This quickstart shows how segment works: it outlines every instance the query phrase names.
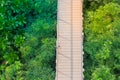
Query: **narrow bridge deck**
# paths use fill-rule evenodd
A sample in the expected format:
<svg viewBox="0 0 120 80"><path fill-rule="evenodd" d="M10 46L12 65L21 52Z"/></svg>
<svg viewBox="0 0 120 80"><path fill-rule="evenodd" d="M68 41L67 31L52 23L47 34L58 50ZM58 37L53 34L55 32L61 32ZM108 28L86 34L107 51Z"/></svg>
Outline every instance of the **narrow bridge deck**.
<svg viewBox="0 0 120 80"><path fill-rule="evenodd" d="M83 53L82 55L83 48L82 50L83 46L83 42L82 27L82 0L58 0L58 15L57 32L57 56L56 65L57 63L56 68L56 80L83 80Z"/></svg>

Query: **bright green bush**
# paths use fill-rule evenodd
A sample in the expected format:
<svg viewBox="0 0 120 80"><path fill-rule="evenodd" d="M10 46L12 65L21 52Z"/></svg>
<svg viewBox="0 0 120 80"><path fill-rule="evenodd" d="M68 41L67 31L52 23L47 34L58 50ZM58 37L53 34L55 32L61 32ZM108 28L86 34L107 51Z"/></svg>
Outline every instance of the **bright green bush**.
<svg viewBox="0 0 120 80"><path fill-rule="evenodd" d="M90 80L115 80L115 75L112 74L110 68L104 67L106 66L102 66L100 67L95 69L93 73L92 74L92 79Z"/></svg>
<svg viewBox="0 0 120 80"><path fill-rule="evenodd" d="M116 3L108 3L103 6L101 6L97 9L95 11L91 10L86 11L86 13L84 23L84 30L85 34L84 49L85 53L84 57L85 69L85 80L118 80L120 75L119 62L120 61L119 54L119 48L120 46L118 45L120 42L120 9L120 5ZM100 67L103 66L105 67ZM104 68L104 72L103 70Z"/></svg>
<svg viewBox="0 0 120 80"><path fill-rule="evenodd" d="M21 61L15 61L15 63L9 66L6 67L8 68L6 68L4 73L0 75L0 79L3 80L23 80L22 77L22 71L21 73L22 69L22 65L23 67L22 63L19 62Z"/></svg>

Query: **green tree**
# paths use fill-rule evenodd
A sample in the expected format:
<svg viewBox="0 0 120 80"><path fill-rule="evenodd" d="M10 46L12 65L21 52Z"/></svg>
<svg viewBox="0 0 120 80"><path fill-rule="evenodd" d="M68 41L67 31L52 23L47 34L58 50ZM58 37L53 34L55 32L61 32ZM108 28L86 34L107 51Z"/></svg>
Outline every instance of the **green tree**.
<svg viewBox="0 0 120 80"><path fill-rule="evenodd" d="M0 65L0 80L22 80L26 79L30 80L30 78L33 80L31 74L33 74L35 80L42 79L39 77L35 77L39 75L40 75L44 77L45 78L41 80L53 80L55 71L55 62L54 64L55 58L55 46L56 26L56 15L57 1L55 0L10 0L0 0L0 25L1 23L0 30ZM44 52L42 49L42 46L46 44L47 46L44 47L44 49L48 47L49 47L50 44L51 49L48 49L48 52ZM48 72L52 72L51 73L48 78L45 76L48 76ZM41 66L40 68L36 65L40 63ZM37 70L41 72L42 73L35 73ZM48 65L46 66L41 65L43 63ZM47 44L51 41L53 41L49 44ZM34 73L30 70L32 69L34 72ZM48 58L48 60L46 59L44 58ZM38 56L39 58L39 59L37 58ZM34 68L35 66L36 68L36 69ZM44 57L39 57L42 56Z"/></svg>
<svg viewBox="0 0 120 80"><path fill-rule="evenodd" d="M119 16L120 12L120 5L116 3L107 3L109 4L105 4L105 6L101 6L97 9L94 11L87 11L84 22L85 39L84 44L84 52L85 50L84 60L85 66L84 66L86 71L85 72L85 78L88 79L92 79L94 80L98 78L100 80L118 80L120 75L119 75L120 73L118 68L119 64L119 48L120 46L118 46L120 39L119 32L120 34L120 20ZM102 70L102 67L100 67L101 66L108 67L108 72L106 73L105 74L100 71L101 72L97 74L96 75L97 71L97 67L99 67L99 71L100 70ZM114 76L114 77L110 79L111 78L106 75L110 72L110 74ZM99 77L102 76L99 74L104 74L104 76L104 77ZM104 78L105 77L106 77L106 79ZM94 75L91 75L92 74Z"/></svg>

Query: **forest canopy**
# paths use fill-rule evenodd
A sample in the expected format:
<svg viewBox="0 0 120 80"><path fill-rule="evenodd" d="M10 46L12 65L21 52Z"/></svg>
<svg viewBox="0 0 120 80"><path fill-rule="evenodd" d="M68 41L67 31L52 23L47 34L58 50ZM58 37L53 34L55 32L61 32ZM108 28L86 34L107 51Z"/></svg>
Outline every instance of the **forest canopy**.
<svg viewBox="0 0 120 80"><path fill-rule="evenodd" d="M0 80L54 80L55 78L55 69L56 65L55 61L56 53L56 35L57 13L57 0L0 0ZM84 71L85 80L120 80L120 0L84 0L83 7L84 19L83 23L84 31L84 65L85 73Z"/></svg>
<svg viewBox="0 0 120 80"><path fill-rule="evenodd" d="M0 65L0 80L54 80L55 74L55 51L56 31L56 18L57 0L0 0Z"/></svg>
<svg viewBox="0 0 120 80"><path fill-rule="evenodd" d="M120 1L118 0L84 0L84 31L85 35L84 44L84 53L85 51L84 59L84 63L85 73L84 71L85 80L120 80L120 43Z"/></svg>

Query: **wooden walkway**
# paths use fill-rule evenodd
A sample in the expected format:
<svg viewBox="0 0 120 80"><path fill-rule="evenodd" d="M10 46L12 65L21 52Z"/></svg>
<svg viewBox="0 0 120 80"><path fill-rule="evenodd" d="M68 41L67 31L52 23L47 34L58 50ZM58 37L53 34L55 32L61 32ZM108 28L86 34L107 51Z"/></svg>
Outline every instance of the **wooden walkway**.
<svg viewBox="0 0 120 80"><path fill-rule="evenodd" d="M56 66L56 80L83 80L83 53L82 55L83 51L83 36L82 29L83 31L82 24L82 0L58 0L58 15L57 32L57 49Z"/></svg>

